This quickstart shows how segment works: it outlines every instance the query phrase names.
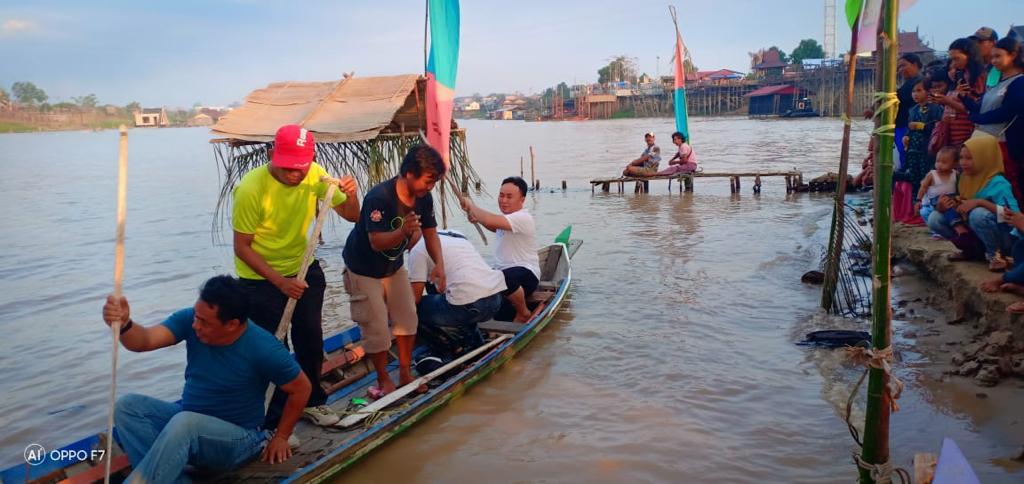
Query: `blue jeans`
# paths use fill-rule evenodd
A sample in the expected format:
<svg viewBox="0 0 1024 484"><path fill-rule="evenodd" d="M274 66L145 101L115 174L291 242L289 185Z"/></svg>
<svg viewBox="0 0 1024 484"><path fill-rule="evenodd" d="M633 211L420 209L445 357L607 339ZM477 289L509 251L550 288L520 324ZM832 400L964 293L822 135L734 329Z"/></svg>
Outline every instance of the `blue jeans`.
<svg viewBox="0 0 1024 484"><path fill-rule="evenodd" d="M1018 240L1013 246L1012 253L1014 264L1012 267L1005 272L1002 278L1004 282L1024 285L1024 240Z"/></svg>
<svg viewBox="0 0 1024 484"><path fill-rule="evenodd" d="M991 258L997 250L1004 254L1010 254L1016 238L1011 233L1012 228L1007 224L997 222L996 215L982 206L969 211L967 223L970 229L984 245L986 259ZM927 222L930 229L944 238L953 240L956 235L949 217L935 210L929 217Z"/></svg>
<svg viewBox="0 0 1024 484"><path fill-rule="evenodd" d="M190 482L184 473L187 464L206 469L226 470L234 468L256 456L267 438L262 429L247 429L208 415L185 411L177 404L137 394L128 394L118 399L115 409L115 421L119 440L132 465L133 470L126 482Z"/></svg>
<svg viewBox="0 0 1024 484"><path fill-rule="evenodd" d="M422 329L426 328L429 333L433 333L437 330L444 333L452 340L453 350L460 348L464 351L480 346L484 342L477 327L478 323L492 319L500 307L503 297L498 293L465 305L451 305L442 294L431 294L423 296L417 307L418 319Z"/></svg>

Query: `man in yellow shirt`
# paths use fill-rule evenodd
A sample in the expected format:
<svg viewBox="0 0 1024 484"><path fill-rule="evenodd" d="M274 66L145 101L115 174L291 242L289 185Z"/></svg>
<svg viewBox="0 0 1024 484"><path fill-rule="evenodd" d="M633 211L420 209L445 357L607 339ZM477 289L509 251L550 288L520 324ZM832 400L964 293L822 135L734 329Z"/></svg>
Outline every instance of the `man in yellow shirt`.
<svg viewBox="0 0 1024 484"><path fill-rule="evenodd" d="M312 392L303 415L318 425L331 426L340 419L326 404L327 396L320 384L321 368L323 357L322 308L326 281L319 262L315 260L311 263L304 281L296 278L307 243L307 233L318 203L326 194L326 184L319 180L328 173L314 161L315 143L313 134L297 125L284 125L277 131L270 164L254 169L245 175L234 190L233 218L235 263L238 274L251 299L251 320L271 333L275 333L289 298L298 299L292 318L290 337L298 363L312 384ZM360 209L354 180L346 175L331 202L333 209L345 219L353 222L358 219ZM272 428L280 417L286 395L277 390L267 413L266 427Z"/></svg>

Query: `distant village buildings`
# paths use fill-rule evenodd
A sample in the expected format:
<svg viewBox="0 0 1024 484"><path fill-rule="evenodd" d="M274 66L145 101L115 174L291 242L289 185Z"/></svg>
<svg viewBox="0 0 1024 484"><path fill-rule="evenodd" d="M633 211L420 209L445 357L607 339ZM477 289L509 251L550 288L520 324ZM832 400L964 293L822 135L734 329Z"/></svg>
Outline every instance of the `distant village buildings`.
<svg viewBox="0 0 1024 484"><path fill-rule="evenodd" d="M166 127L170 125L170 122L167 115L166 109L161 107L162 108L144 108L134 111L133 114L135 127Z"/></svg>

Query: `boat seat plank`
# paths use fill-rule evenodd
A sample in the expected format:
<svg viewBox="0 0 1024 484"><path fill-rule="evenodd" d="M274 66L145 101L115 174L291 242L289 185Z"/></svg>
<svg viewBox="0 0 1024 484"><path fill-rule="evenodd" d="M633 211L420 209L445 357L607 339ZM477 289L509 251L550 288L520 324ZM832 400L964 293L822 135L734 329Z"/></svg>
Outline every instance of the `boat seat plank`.
<svg viewBox="0 0 1024 484"><path fill-rule="evenodd" d="M478 325L481 330L497 333L516 333L524 327L523 323L510 322L493 320L489 320Z"/></svg>
<svg viewBox="0 0 1024 484"><path fill-rule="evenodd" d="M59 482L62 484L87 484L103 480L106 472L105 463L97 463L96 465L80 473L71 476ZM129 460L127 454L121 454L114 457L111 463L111 475L113 476L129 467Z"/></svg>

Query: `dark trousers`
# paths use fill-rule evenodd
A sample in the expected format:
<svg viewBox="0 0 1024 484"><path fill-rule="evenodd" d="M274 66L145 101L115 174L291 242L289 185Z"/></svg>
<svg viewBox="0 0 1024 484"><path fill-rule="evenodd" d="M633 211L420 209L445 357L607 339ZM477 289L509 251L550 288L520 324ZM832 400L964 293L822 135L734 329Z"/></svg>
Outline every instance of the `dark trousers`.
<svg viewBox="0 0 1024 484"><path fill-rule="evenodd" d="M516 266L502 269L507 288L501 295L508 296L520 288L523 289L525 297L529 297L537 288L539 284L538 278L528 268ZM493 319L504 321L512 321L516 315L516 311L514 307L507 299L503 299L501 307Z"/></svg>
<svg viewBox="0 0 1024 484"><path fill-rule="evenodd" d="M323 353L322 309L326 284L325 277L318 261L314 261L309 268L305 280L309 286L297 303L291 321L289 340L293 346L297 362L312 384L312 391L307 406L323 405L328 397L320 385ZM276 332L288 300L287 296L271 283L265 280L241 279L249 295L251 307L250 319L258 325L272 334ZM288 396L277 388L274 393L265 421L265 428L275 428L282 412Z"/></svg>

